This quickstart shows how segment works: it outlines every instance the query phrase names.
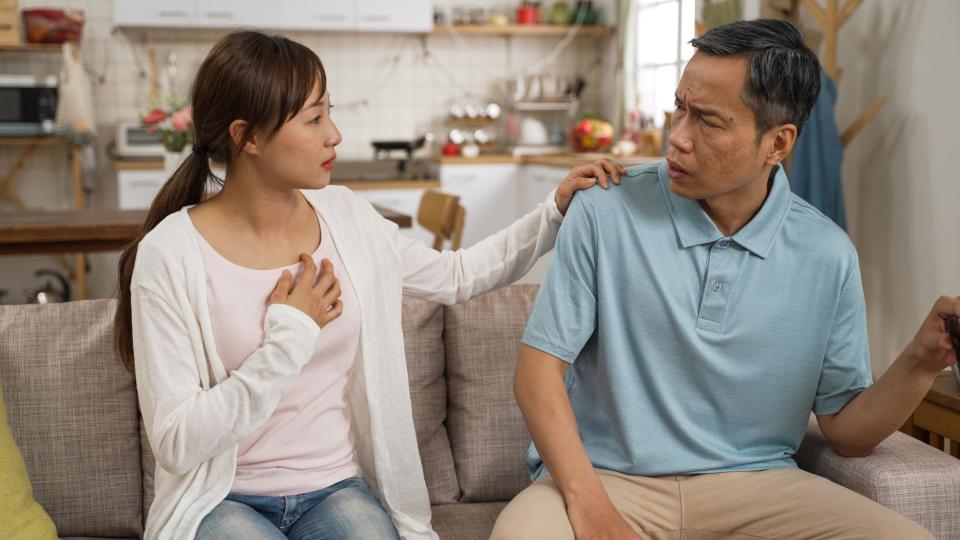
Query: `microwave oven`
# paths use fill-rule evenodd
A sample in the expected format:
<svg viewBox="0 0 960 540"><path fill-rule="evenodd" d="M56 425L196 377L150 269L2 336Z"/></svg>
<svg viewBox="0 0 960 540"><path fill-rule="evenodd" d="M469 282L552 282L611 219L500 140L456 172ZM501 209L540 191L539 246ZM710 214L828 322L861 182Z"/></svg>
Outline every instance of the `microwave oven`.
<svg viewBox="0 0 960 540"><path fill-rule="evenodd" d="M121 158L162 158L164 154L164 148L160 134L156 132L150 133L142 123L134 121L122 121L117 123L116 142L116 154Z"/></svg>
<svg viewBox="0 0 960 540"><path fill-rule="evenodd" d="M58 94L58 79L54 76L10 75L0 75L0 137L39 137L52 135L55 130Z"/></svg>

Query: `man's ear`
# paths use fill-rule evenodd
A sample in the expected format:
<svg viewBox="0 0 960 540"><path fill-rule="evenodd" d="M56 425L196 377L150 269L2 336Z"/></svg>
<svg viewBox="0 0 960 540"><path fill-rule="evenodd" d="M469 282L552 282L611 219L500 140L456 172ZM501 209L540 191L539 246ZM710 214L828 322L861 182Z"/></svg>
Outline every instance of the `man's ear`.
<svg viewBox="0 0 960 540"><path fill-rule="evenodd" d="M237 119L230 123L228 130L231 138L239 153L247 153L259 156L260 152L256 136L252 136L247 140L249 125L245 120Z"/></svg>
<svg viewBox="0 0 960 540"><path fill-rule="evenodd" d="M797 129L795 125L791 124L783 124L773 129L766 136L770 142L765 160L765 164L770 165L775 165L783 162L790 153L795 144L797 137Z"/></svg>

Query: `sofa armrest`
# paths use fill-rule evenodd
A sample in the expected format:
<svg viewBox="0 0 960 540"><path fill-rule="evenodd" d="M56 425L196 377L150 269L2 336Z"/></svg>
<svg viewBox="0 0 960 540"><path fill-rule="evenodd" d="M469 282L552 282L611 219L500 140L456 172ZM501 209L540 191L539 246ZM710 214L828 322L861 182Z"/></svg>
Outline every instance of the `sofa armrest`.
<svg viewBox="0 0 960 540"><path fill-rule="evenodd" d="M795 458L802 469L826 478L863 495L882 505L908 517L927 529L938 539L960 539L960 460L953 457L903 433L896 432L880 444L869 456L862 458L845 458L833 451L814 419L810 420L804 441Z"/></svg>

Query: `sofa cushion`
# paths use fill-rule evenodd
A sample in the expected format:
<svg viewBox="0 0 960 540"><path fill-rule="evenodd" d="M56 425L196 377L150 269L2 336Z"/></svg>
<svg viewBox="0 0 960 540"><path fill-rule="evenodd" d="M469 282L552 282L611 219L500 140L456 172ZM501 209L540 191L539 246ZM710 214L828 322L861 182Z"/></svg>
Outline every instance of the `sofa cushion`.
<svg viewBox="0 0 960 540"><path fill-rule="evenodd" d="M443 311L439 304L405 296L403 306L402 323L412 407L419 450L431 504L453 503L458 499L459 491L445 423L447 410L447 391L444 377L445 361L443 338Z"/></svg>
<svg viewBox="0 0 960 540"><path fill-rule="evenodd" d="M524 462L524 456L530 442L530 437L513 395L512 385L521 336L538 288L534 285L514 285L485 295L463 304L445 308L445 339L447 360L447 384L449 405L447 426L463 502L507 501L529 484L529 474Z"/></svg>
<svg viewBox="0 0 960 540"><path fill-rule="evenodd" d="M135 537L142 535L142 489L137 403L134 379L121 365L114 351L112 323L116 303L110 299L54 305L0 306L0 381L3 385L12 430L22 451L37 499L50 515L62 536Z"/></svg>
<svg viewBox="0 0 960 540"><path fill-rule="evenodd" d="M507 503L503 502L494 502L490 503L468 503L441 505L432 507L432 525L441 540L488 540L498 516Z"/></svg>
<svg viewBox="0 0 960 540"><path fill-rule="evenodd" d="M28 540L49 540L57 538L55 526L44 510L33 497L32 488L25 464L10 429L3 397L2 388L0 388L0 487L0 529L6 538Z"/></svg>

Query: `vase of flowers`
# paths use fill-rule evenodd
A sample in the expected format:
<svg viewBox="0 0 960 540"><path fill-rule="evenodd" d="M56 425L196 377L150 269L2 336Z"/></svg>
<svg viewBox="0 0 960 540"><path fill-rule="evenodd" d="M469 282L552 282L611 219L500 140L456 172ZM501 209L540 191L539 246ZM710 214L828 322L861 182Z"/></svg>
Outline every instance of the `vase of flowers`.
<svg viewBox="0 0 960 540"><path fill-rule="evenodd" d="M181 101L174 99L169 99L152 105L141 117L142 122L146 127L148 133L159 133L165 150L164 155L164 169L168 177L172 175L191 152L195 137L192 121L192 111L190 106Z"/></svg>

